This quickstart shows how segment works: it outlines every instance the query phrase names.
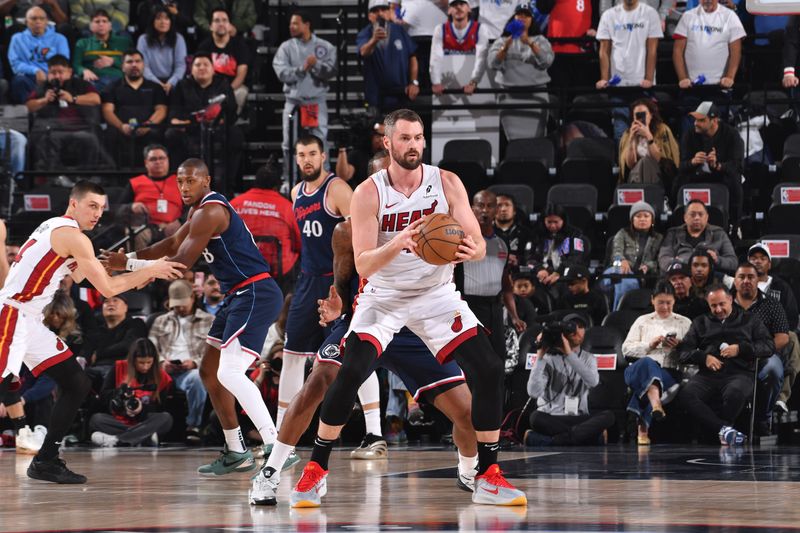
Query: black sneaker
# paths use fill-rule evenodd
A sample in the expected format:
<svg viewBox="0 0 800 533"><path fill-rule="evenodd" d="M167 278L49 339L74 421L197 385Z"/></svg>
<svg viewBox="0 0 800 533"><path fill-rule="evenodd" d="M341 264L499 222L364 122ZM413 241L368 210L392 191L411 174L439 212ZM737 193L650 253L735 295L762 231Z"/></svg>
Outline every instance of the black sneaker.
<svg viewBox="0 0 800 533"><path fill-rule="evenodd" d="M75 473L68 469L64 461L58 457L51 460L41 460L35 457L32 461L27 470L28 477L39 480L52 482L60 484L81 484L86 483L87 479L85 476Z"/></svg>

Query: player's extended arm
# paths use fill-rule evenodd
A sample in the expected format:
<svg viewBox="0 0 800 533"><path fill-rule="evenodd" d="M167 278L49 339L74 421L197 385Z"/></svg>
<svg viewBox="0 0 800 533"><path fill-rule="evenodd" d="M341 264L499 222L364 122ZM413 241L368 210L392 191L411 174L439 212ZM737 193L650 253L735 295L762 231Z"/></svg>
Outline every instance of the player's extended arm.
<svg viewBox="0 0 800 533"><path fill-rule="evenodd" d="M228 226L230 216L226 208L218 204L210 203L195 211L188 222L188 235L180 242L177 252L168 259L184 264L189 269L197 260L207 246L211 238L216 234L222 233Z"/></svg>
<svg viewBox="0 0 800 533"><path fill-rule="evenodd" d="M362 277L367 278L378 271L389 263L404 249L415 251L417 245L412 237L419 232L418 227L424 219L423 217L410 224L402 231L381 246L377 246L379 227L377 215L379 206L377 188L372 180L367 180L358 186L353 196L351 204L352 238L356 269Z"/></svg>
<svg viewBox="0 0 800 533"><path fill-rule="evenodd" d="M450 213L460 224L467 237L471 237L476 249L474 254L466 260L481 260L485 256L486 250L485 240L482 235L479 224L472 209L465 189L460 179L456 174L446 171L441 171L443 190L450 208ZM463 244L458 247L460 252L466 252L466 246Z"/></svg>
<svg viewBox="0 0 800 533"><path fill-rule="evenodd" d="M111 277L106 272L99 260L95 258L94 251L89 238L77 229L69 227L64 227L55 229L51 236L51 245L54 251L62 257L71 256L76 260L78 268L81 272L104 297L110 297L146 284L150 279L155 278L171 280L182 276L181 269L186 268L181 264L163 260L159 260L138 271Z"/></svg>
<svg viewBox="0 0 800 533"><path fill-rule="evenodd" d="M133 257L140 260L152 260L164 257L170 257L176 255L180 245L189 233L189 222L185 222L176 233L148 247L136 251ZM121 271L126 271L128 258L121 250L116 252L102 249L99 258L104 267L110 270ZM79 282L77 278L75 282Z"/></svg>

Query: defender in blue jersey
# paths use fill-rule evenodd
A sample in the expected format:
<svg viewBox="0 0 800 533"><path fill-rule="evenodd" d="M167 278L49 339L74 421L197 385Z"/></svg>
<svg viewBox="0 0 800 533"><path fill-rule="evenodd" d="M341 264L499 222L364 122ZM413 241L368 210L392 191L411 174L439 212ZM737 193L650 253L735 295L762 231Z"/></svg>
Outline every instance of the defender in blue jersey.
<svg viewBox="0 0 800 533"><path fill-rule="evenodd" d="M203 466L197 471L202 474L219 475L233 471L248 471L256 466L251 452L247 450L236 418L234 396L248 414L268 448L275 442L277 433L274 424L258 389L245 373L260 354L269 327L279 314L283 299L280 289L269 273L269 266L259 251L249 230L224 196L210 190L211 177L205 164L200 159L188 159L177 170L177 182L184 204L191 207L187 222L172 236L149 247L126 256L120 253L106 254L105 261L110 268L134 270L154 259L168 256L190 267L202 255L226 295L208 334L208 348L201 364L200 373L225 433L226 445L222 455L211 464Z"/></svg>
<svg viewBox="0 0 800 533"><path fill-rule="evenodd" d="M335 226L349 215L352 191L347 183L324 169L325 156L322 140L312 135L300 137L295 146L296 161L302 181L291 191L294 213L301 235L300 272L287 316L283 366L279 386L277 426L280 427L283 416L291 400L303 385L304 369L307 358L313 357L330 330L319 325L317 317L317 301L326 297L333 282L333 253L331 242Z"/></svg>

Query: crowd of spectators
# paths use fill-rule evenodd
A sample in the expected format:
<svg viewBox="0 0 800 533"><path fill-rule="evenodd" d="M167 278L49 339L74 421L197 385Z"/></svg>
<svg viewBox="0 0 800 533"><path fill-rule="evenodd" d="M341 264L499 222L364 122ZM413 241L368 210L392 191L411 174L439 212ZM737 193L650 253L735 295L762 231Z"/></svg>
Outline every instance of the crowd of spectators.
<svg viewBox="0 0 800 533"><path fill-rule="evenodd" d="M495 112L502 143L557 134L549 105L552 90L583 86L606 99L609 127L574 122L559 130L565 146L573 133L612 138L618 184L661 185L663 197L632 203L625 224L606 234L579 221L563 202L542 202L534 217L524 199L504 190L470 190L488 253L482 261L459 266L456 280L465 299L490 331L494 355L503 359L508 376L523 374L534 408L524 422L531 432L515 436L529 445L604 443L628 412L637 424L637 443L648 445L656 427L673 409L696 421L699 437L717 436L723 445L741 445L747 432L740 418L756 387L755 426L757 435L771 434L774 416L786 413L799 364L798 309L793 287L774 273L769 244L745 246L740 224L746 212L745 141L729 119L746 36L755 27L741 6L710 0L688 4L679 19L669 23L675 7L666 1L495 1L368 0L367 24L354 35L362 72L364 99L374 115L454 93L466 103L482 87L496 88L496 103L511 105ZM290 295L300 260L300 233L284 188L294 169L291 144L301 131L321 137L332 170L356 188L385 157L381 119L372 120L360 146L336 145L329 133L329 96L344 48L315 34L316 18L302 10L285 14L289 37L275 49L271 67L283 87L282 156L259 169L249 191L242 180L245 133L241 127L253 81L257 12L254 0L178 2L47 0L0 7L13 20L4 33L9 69L1 98L28 108L30 158L16 167L49 170L81 166L95 170L145 167L112 201L138 249L175 232L186 217L172 170L185 158L200 154L216 141L224 153L214 187L228 192L286 293ZM156 443L179 426L190 443L209 435L209 406L198 368L204 352L204 333L224 298L214 277L201 269L150 293L134 292L98 301L89 289L65 284L45 318L84 364L95 388L88 421L92 443L102 446ZM0 417L9 417L23 447L35 448L53 391L52 383L29 376L17 396L0 399ZM267 401L276 401L282 346L277 333L252 373ZM721 183L729 197L721 224L712 224L709 201L681 197L682 187L698 183ZM672 36L672 62L678 83L672 98L654 92L659 41ZM786 20L785 69L771 74L787 88L796 87L795 65L799 20ZM608 406L596 394L607 371L624 374L623 405ZM598 339L604 331L614 336L619 363L613 371L599 366ZM15 133L2 146L18 158L24 139ZM557 325L563 329L554 342L532 341ZM662 114L666 105L684 110L668 121ZM19 404L29 422L20 425Z"/></svg>

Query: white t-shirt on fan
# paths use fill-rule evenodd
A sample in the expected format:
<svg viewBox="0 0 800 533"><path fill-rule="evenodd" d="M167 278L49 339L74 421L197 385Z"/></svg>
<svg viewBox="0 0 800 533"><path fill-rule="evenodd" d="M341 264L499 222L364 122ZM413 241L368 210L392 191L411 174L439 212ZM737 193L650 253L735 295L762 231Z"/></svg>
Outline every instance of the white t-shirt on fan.
<svg viewBox="0 0 800 533"><path fill-rule="evenodd" d="M447 21L447 15L431 0L403 0L401 6L401 12L405 12L402 19L409 25L407 29L408 33L411 37L426 36L432 36L435 28Z"/></svg>
<svg viewBox="0 0 800 533"><path fill-rule="evenodd" d="M483 28L487 29L487 35L490 40L495 40L501 36L508 21L514 14L517 3L517 0L479 0L479 21Z"/></svg>
<svg viewBox="0 0 800 533"><path fill-rule="evenodd" d="M740 20L734 11L719 4L713 13L706 13L700 5L683 13L673 34L673 38L686 38L685 60L689 78L694 81L701 75L705 76L705 84L718 84L726 66L729 54L728 46L732 42L745 37L746 33Z"/></svg>
<svg viewBox="0 0 800 533"><path fill-rule="evenodd" d="M171 347L170 352L169 361L176 360L184 361L192 358L190 351L189 337L191 326L192 316L188 316L186 317L178 317L180 327L180 331L177 337Z"/></svg>
<svg viewBox="0 0 800 533"><path fill-rule="evenodd" d="M621 78L619 86L637 86L645 78L647 50L646 43L648 38L663 38L659 16L655 9L641 2L635 9L628 11L620 4L604 12L601 17L596 36L597 40L610 40L612 44L611 54L610 79L616 75Z"/></svg>

